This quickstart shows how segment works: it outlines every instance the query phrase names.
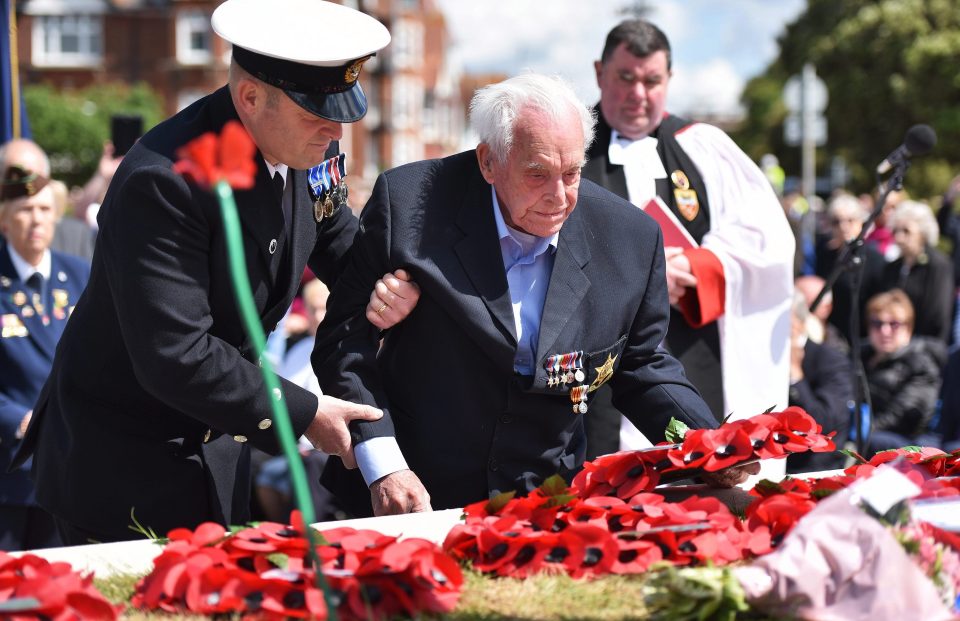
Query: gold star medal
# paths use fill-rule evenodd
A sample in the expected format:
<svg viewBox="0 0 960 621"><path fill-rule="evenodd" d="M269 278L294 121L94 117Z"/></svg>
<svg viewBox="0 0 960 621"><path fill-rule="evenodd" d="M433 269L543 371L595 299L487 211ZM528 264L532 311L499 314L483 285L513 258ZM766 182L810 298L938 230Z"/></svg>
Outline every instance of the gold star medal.
<svg viewBox="0 0 960 621"><path fill-rule="evenodd" d="M597 374L593 382L590 386L588 392L593 392L605 383L612 377L614 364L618 356L612 356L608 354L607 360L603 364L601 367L595 368Z"/></svg>
<svg viewBox="0 0 960 621"><path fill-rule="evenodd" d="M698 214L700 209L698 198L695 190L690 187L689 179L683 171L678 169L671 173L670 178L675 186L674 193L677 207L682 216L688 221L694 220Z"/></svg>

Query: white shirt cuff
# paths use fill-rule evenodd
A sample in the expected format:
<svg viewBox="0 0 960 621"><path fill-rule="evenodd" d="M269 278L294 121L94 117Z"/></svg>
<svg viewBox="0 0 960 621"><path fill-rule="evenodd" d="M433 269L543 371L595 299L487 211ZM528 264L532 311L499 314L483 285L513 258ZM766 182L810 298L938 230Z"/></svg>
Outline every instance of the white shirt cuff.
<svg viewBox="0 0 960 621"><path fill-rule="evenodd" d="M370 439L357 444L354 448L354 455L357 461L359 468L368 487L374 482L385 476L409 468L396 441L395 437L385 436Z"/></svg>

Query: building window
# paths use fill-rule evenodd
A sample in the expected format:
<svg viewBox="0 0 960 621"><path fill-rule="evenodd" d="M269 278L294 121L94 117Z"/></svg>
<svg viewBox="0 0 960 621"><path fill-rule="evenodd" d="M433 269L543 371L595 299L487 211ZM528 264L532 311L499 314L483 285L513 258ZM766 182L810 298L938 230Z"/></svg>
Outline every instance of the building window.
<svg viewBox="0 0 960 621"><path fill-rule="evenodd" d="M417 160L423 159L424 155L422 142L411 136L404 134L395 134L393 138L393 149L391 166L397 166Z"/></svg>
<svg viewBox="0 0 960 621"><path fill-rule="evenodd" d="M176 23L177 53L177 60L182 64L205 64L210 62L211 54L210 17L201 10L186 10L178 13Z"/></svg>
<svg viewBox="0 0 960 621"><path fill-rule="evenodd" d="M423 48L424 31L421 23L408 19L397 19L394 25L391 50L394 67L398 69L416 69L422 66L424 53Z"/></svg>
<svg viewBox="0 0 960 621"><path fill-rule="evenodd" d="M399 75L394 78L392 88L392 103L391 126L396 129L401 130L415 129L421 122L424 93L423 81L417 77L406 75Z"/></svg>
<svg viewBox="0 0 960 621"><path fill-rule="evenodd" d="M103 35L102 15L85 14L81 15L38 15L34 17L32 37L32 63L37 66L69 66L73 67L98 66L102 61Z"/></svg>

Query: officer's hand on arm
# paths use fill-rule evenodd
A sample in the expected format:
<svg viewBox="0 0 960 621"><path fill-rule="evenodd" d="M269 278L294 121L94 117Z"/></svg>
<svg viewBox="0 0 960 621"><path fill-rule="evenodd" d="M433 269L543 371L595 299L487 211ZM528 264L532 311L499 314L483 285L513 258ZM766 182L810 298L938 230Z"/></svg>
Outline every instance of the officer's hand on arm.
<svg viewBox="0 0 960 621"><path fill-rule="evenodd" d="M357 467L353 451L348 424L354 420L374 421L384 416L381 410L365 405L359 405L324 395L319 397L319 405L314 419L304 434L314 447L329 454L339 456L346 467L352 469Z"/></svg>
<svg viewBox="0 0 960 621"><path fill-rule="evenodd" d="M379 479L370 486L372 504L375 516L431 511L430 498L427 491L417 476L412 470L407 469L394 472Z"/></svg>
<svg viewBox="0 0 960 621"><path fill-rule="evenodd" d="M388 329L405 319L415 307L420 297L419 287L411 279L410 275L404 270L400 269L392 274L388 273L376 282L366 309L366 317L373 325L382 330Z"/></svg>
<svg viewBox="0 0 960 621"><path fill-rule="evenodd" d="M748 477L760 473L760 462L755 462L747 465L728 468L720 471L705 473L702 476L703 480L711 487L720 488L731 488L744 482Z"/></svg>
<svg viewBox="0 0 960 621"><path fill-rule="evenodd" d="M688 288L697 286L697 280L693 275L689 259L683 253L683 249L678 247L665 247L666 271L669 299L671 305L677 304Z"/></svg>

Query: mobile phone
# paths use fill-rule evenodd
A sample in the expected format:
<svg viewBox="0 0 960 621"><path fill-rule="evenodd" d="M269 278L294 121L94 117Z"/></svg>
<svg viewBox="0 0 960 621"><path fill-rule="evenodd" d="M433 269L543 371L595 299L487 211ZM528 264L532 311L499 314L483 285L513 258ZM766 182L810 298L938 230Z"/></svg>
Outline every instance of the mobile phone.
<svg viewBox="0 0 960 621"><path fill-rule="evenodd" d="M114 149L114 156L118 157L126 154L143 134L143 117L138 114L116 114L111 117L111 139Z"/></svg>

